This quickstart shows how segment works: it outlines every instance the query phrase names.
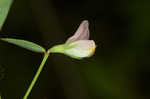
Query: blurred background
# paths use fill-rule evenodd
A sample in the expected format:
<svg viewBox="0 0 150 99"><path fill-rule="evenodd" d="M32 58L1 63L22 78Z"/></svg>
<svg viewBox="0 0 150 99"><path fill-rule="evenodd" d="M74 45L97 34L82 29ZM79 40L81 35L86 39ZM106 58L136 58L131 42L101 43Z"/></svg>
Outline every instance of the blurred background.
<svg viewBox="0 0 150 99"><path fill-rule="evenodd" d="M82 20L89 20L90 38L96 42L97 48L93 57L80 60L76 60L64 55L58 54L51 54L38 80L29 97L29 99L150 99L150 50L150 1L142 0L14 0L6 21L0 34L1 37L10 37L22 39L34 42L41 45L47 49L57 44L64 43L66 39L74 34ZM0 42L0 92L3 98L4 99L21 99L28 87L35 73L39 66L42 59L43 54L34 53L27 50L4 42Z"/></svg>

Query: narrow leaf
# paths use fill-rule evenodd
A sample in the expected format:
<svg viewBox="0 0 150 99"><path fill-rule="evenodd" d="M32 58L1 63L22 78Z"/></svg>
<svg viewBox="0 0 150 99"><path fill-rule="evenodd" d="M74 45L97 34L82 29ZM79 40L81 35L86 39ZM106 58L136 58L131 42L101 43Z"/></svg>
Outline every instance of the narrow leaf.
<svg viewBox="0 0 150 99"><path fill-rule="evenodd" d="M6 18L8 13L13 0L0 0L0 31L2 27Z"/></svg>
<svg viewBox="0 0 150 99"><path fill-rule="evenodd" d="M45 49L39 45L29 41L19 39L7 38L0 38L0 40L2 40L15 45L25 48L34 52L42 53L45 52Z"/></svg>

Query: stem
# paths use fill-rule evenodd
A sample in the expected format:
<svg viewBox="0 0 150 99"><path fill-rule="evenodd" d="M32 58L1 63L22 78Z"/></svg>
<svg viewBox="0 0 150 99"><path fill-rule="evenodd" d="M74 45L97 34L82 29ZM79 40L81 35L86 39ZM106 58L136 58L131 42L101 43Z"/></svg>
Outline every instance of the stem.
<svg viewBox="0 0 150 99"><path fill-rule="evenodd" d="M35 75L31 83L24 96L23 99L27 99L27 97L28 97L36 82L42 70L47 59L49 55L49 53L46 53L45 52L44 57Z"/></svg>

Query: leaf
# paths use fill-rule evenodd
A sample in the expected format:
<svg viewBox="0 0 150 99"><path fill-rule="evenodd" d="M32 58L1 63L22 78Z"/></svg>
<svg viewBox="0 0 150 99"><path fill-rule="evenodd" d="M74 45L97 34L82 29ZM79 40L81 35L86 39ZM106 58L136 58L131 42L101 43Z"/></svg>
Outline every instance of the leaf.
<svg viewBox="0 0 150 99"><path fill-rule="evenodd" d="M0 0L0 30L1 30L3 25L8 13L13 0Z"/></svg>
<svg viewBox="0 0 150 99"><path fill-rule="evenodd" d="M0 38L0 40L2 40L15 45L19 46L32 51L34 52L43 53L45 52L45 49L39 45L29 41L19 39L7 38Z"/></svg>

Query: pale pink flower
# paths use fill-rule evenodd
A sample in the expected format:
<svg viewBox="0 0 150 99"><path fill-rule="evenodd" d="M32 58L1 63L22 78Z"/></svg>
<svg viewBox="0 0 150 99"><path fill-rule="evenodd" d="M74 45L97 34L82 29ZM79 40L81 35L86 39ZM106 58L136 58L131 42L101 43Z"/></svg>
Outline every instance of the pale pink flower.
<svg viewBox="0 0 150 99"><path fill-rule="evenodd" d="M64 53L66 55L71 56L71 57L80 59L85 57L89 57L93 55L95 51L96 46L94 41L93 40L89 40L89 24L87 20L86 20L82 22L77 30L74 35L69 38L66 42L65 44L59 45L54 46L51 50L50 48L50 52Z"/></svg>

